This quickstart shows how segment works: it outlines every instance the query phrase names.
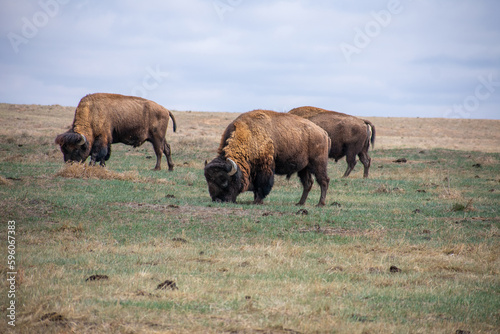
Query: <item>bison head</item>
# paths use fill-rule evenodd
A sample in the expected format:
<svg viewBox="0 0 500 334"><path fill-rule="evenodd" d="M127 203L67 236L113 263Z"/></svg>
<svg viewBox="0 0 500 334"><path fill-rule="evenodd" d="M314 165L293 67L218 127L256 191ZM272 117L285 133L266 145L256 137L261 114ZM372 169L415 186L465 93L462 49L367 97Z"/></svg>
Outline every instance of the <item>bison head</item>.
<svg viewBox="0 0 500 334"><path fill-rule="evenodd" d="M85 136L71 131L58 135L55 140L56 144L60 145L61 151L63 154L65 162L71 161L82 162L86 160L90 153L90 146Z"/></svg>
<svg viewBox="0 0 500 334"><path fill-rule="evenodd" d="M213 201L222 202L236 202L236 198L241 191L242 187L242 174L236 163L232 160L221 157L217 157L205 166L204 173L208 185L209 193Z"/></svg>

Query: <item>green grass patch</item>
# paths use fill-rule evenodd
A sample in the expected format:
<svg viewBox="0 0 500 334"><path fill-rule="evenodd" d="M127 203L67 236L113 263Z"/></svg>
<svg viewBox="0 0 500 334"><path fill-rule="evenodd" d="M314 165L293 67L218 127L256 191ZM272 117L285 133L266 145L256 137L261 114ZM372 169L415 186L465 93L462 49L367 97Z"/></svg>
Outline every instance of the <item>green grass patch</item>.
<svg viewBox="0 0 500 334"><path fill-rule="evenodd" d="M500 328L499 278L500 268L500 218L498 206L500 199L500 154L436 149L423 152L415 149L374 150L369 180L363 178L360 164L348 179L339 178L345 169L345 161L328 165L331 181L325 208L315 208L320 188L315 184L304 207L295 206L302 192L298 178L277 177L274 188L262 206L252 205L252 193L240 194L237 204L211 203L203 174L203 160L213 155L214 148L198 141L185 140L186 149L173 145L175 170L154 172L154 155L149 144L136 149L115 144L104 177L100 170L65 175L60 152L44 149L49 139L37 143L28 139L5 138L0 144L3 155L0 161L0 211L5 224L0 236L6 246L8 220L16 220L18 325L21 332L44 333L65 331L86 332L299 332L425 332L450 333L460 329L475 332L494 332ZM158 290L157 285L166 280L176 281L178 290ZM108 275L109 279L95 282L85 281L92 274ZM42 317L53 311L61 317ZM8 295L2 294L2 305L6 305ZM404 156L406 163L393 162Z"/></svg>

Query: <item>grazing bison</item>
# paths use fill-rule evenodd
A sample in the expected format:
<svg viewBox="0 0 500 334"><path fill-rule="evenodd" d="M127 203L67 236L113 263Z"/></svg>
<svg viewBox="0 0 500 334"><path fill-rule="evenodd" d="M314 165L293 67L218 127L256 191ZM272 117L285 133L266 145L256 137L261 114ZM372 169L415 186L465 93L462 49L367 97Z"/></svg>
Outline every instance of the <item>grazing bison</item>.
<svg viewBox="0 0 500 334"><path fill-rule="evenodd" d="M300 116L309 120L323 128L328 133L331 140L331 148L329 153L329 157L335 159L336 163L340 159L345 156L348 166L343 177L347 177L355 167L356 163L356 156L357 154L364 166L364 178L368 177L371 160L368 154L370 143L374 146L375 138L375 126L369 121L345 114L314 107L299 107L289 111L289 113Z"/></svg>
<svg viewBox="0 0 500 334"><path fill-rule="evenodd" d="M157 158L155 170L161 170L162 152L166 155L169 170L173 170L170 146L167 142L165 137L169 119L172 118L174 133L176 129L176 122L171 112L158 104L152 101L137 97L114 94L97 93L88 95L81 99L76 109L73 123L71 129L65 133L58 135L55 140L56 144L60 145L65 161L71 161L84 162L90 154L91 158L90 164L94 166L97 161L101 166L105 166L105 162L110 156L112 143L123 143L137 147L148 141L152 143Z"/></svg>
<svg viewBox="0 0 500 334"><path fill-rule="evenodd" d="M207 182L210 195L213 201L235 202L238 195L246 191L254 191L254 204L261 204L272 188L275 174L290 176L297 171L303 186L303 193L298 205L303 205L313 184L312 173L321 187L321 194L318 206L324 205L329 182L327 173L328 153L330 145L330 140L326 132L314 124L300 117L285 113L279 113L267 110L255 110L241 115L232 122L224 131L218 151L218 156L205 166L204 172Z"/></svg>

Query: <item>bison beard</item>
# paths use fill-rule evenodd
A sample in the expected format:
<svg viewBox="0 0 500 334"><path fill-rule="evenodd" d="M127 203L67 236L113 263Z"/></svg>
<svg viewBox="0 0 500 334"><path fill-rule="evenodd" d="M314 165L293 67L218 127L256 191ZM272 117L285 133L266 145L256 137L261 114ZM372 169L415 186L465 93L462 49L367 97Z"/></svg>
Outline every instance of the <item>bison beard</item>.
<svg viewBox="0 0 500 334"><path fill-rule="evenodd" d="M298 205L303 205L313 184L312 174L314 175L321 188L321 194L318 206L324 205L329 182L327 174L327 164L330 141L326 132L314 124L297 116L264 110L256 110L241 115L227 127L222 137L217 157L205 166L205 176L208 185L209 193L213 201L235 202L238 195L245 191L254 191L254 204L261 204L273 187L275 174L289 176L297 171L303 186L303 193Z"/></svg>
<svg viewBox="0 0 500 334"><path fill-rule="evenodd" d="M81 99L76 110L72 127L69 131L57 136L55 141L61 148L65 162L70 161L84 162L91 155L90 165L94 165L98 161L103 167L111 155L111 143L123 143L137 147L148 141L152 143L157 159L155 170L160 170L162 154L166 155L169 170L173 169L170 146L167 142L165 137L169 119L172 118L174 133L176 129L176 123L172 113L168 110L152 101L137 97L114 94L106 94L100 93L88 95Z"/></svg>

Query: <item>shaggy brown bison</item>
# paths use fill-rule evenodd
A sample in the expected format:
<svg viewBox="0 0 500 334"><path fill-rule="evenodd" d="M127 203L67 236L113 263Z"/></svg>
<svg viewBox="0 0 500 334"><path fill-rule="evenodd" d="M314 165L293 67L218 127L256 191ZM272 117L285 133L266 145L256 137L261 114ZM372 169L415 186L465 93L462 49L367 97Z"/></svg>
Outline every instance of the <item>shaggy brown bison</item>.
<svg viewBox="0 0 500 334"><path fill-rule="evenodd" d="M162 152L166 155L169 170L173 170L170 146L167 142L165 137L169 119L172 118L174 133L176 129L176 123L172 112L152 101L137 97L114 94L98 93L87 95L81 99L76 109L73 123L71 129L65 133L58 135L55 140L56 144L60 145L65 161L73 161L84 162L90 154L91 158L90 164L94 165L98 161L102 167L110 156L112 143L123 143L137 147L148 141L152 143L157 158L155 170L161 170Z"/></svg>
<svg viewBox="0 0 500 334"><path fill-rule="evenodd" d="M364 166L364 178L368 177L371 160L368 154L370 143L374 146L375 138L375 127L370 121L358 118L347 114L336 112L314 107L299 107L289 111L289 113L303 117L318 125L328 132L331 142L331 148L329 153L329 157L335 159L336 163L340 159L345 156L348 166L343 177L347 177L355 167L356 163L356 155L358 155L360 160Z"/></svg>
<svg viewBox="0 0 500 334"><path fill-rule="evenodd" d="M275 174L291 176L296 171L303 185L303 193L298 205L303 205L313 184L312 173L321 187L321 194L318 206L324 205L329 182L327 173L328 153L330 145L330 139L325 131L311 122L293 115L266 110L255 110L241 115L232 122L224 131L218 151L218 156L205 166L204 172L207 182L210 195L213 201L235 202L238 195L246 191L254 191L254 204L261 204L272 188Z"/></svg>

